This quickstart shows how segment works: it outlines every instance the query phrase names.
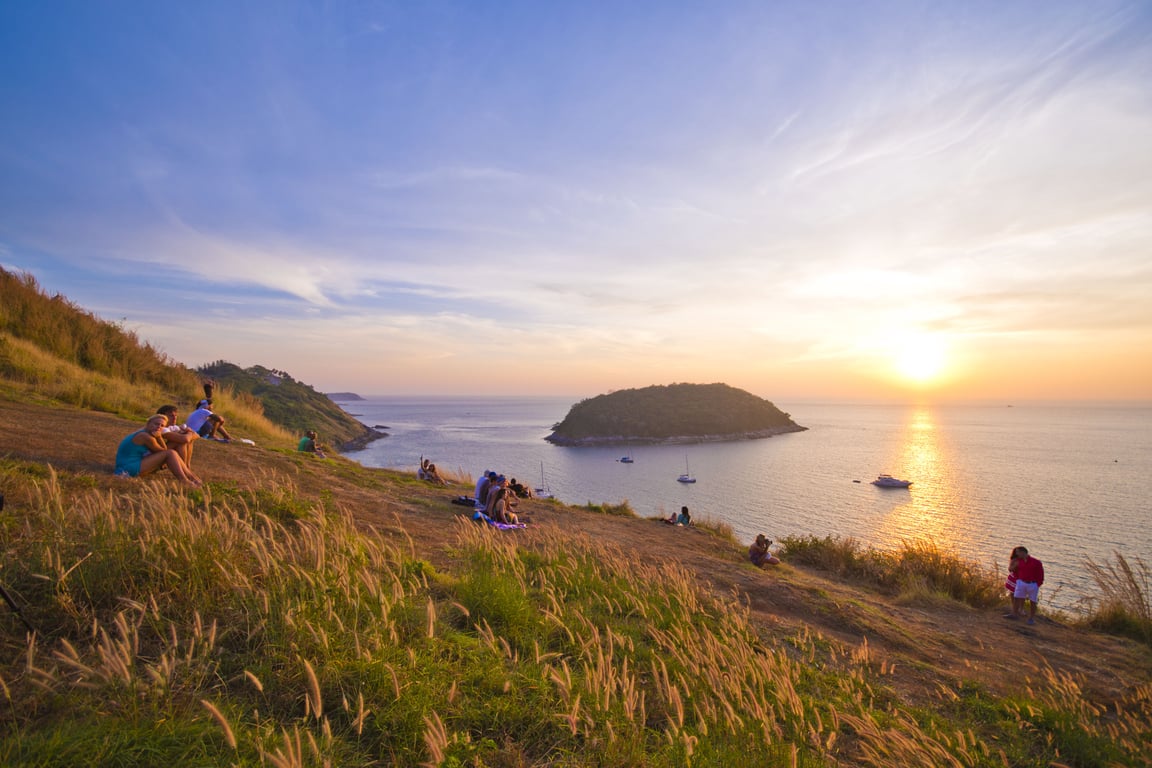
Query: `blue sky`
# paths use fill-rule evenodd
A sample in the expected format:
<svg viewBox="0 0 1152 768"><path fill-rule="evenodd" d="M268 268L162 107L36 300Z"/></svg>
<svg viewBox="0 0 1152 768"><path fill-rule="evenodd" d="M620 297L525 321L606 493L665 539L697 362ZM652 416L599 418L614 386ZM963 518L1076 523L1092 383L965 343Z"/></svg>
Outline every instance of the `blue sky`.
<svg viewBox="0 0 1152 768"><path fill-rule="evenodd" d="M332 2L148 2L4 3L0 13L0 265L34 274L44 287L128 328L190 366L221 359L282 369L319 389L387 393L594 394L653 383L724 381L768 397L1152 398L1152 6L1143 2L763 3Z"/></svg>

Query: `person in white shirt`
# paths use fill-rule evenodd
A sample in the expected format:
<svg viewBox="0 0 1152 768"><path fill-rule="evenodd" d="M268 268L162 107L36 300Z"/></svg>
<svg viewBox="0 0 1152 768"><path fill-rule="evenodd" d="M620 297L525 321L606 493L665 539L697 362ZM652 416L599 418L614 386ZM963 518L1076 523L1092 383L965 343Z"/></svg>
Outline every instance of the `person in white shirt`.
<svg viewBox="0 0 1152 768"><path fill-rule="evenodd" d="M176 451L184 462L186 466L190 467L193 453L194 443L199 439L199 435L186 425L178 424L178 408L174 405L164 405L158 409L157 414L166 416L167 424L162 431L161 435L167 447Z"/></svg>
<svg viewBox="0 0 1152 768"><path fill-rule="evenodd" d="M211 410L211 400L200 400L197 409L190 414L185 424L202 438L228 442L232 440L231 436L224 427L225 422L223 418Z"/></svg>

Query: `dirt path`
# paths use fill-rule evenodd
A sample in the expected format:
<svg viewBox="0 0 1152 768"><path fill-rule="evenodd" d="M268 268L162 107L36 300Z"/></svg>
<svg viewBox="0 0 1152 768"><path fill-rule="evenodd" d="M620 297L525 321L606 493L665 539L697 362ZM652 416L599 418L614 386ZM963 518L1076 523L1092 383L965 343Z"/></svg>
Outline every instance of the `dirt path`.
<svg viewBox="0 0 1152 768"><path fill-rule="evenodd" d="M704 530L668 526L656 521L610 516L543 502L525 501L520 508L533 520L530 529L516 533L530 543L540 530L555 526L584 531L638 556L659 555L677 561L720 594L737 596L748 603L754 619L774 633L788 634L805 625L852 648L866 643L873 659L895 667L887 682L907 701L935 701L937 686L971 679L1001 694L1037 676L1044 665L1082 677L1086 693L1096 702L1110 704L1133 685L1152 680L1152 652L1134 643L1073 628L1041 616L1034 627L1003 619L1000 610L977 611L952 603L922 607L902 605L854 585L841 584L817 572L785 565L764 573L747 563L744 551ZM360 523L389 536L410 536L418 552L441 568L450 566L445 533L463 508L449 504L453 495L471 493L469 488L436 488L414 481L397 484L398 473L385 470L347 471L353 466L344 460L322 461L284 449L203 442L195 450L194 469L207 480L247 487L289 480L303 496L319 499L325 490ZM93 478L98 487L124 487L128 483L172 482L167 477L121 480L110 475L117 442L140 425L110 415L59 406L43 407L0 399L0 457L38 462ZM364 486L364 475L382 479L377 488ZM9 493L9 504L21 502Z"/></svg>

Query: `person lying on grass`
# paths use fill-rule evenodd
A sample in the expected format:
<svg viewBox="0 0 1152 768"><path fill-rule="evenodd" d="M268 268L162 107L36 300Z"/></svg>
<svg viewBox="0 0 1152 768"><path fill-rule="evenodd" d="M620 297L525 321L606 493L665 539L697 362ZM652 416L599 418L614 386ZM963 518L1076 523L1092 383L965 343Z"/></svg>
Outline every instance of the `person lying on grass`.
<svg viewBox="0 0 1152 768"><path fill-rule="evenodd" d="M176 450L167 448L161 433L168 422L167 416L159 413L150 417L143 428L126 436L118 446L115 464L115 474L119 476L135 477L150 474L166 466L175 477L190 487L201 487L203 483L185 464Z"/></svg>

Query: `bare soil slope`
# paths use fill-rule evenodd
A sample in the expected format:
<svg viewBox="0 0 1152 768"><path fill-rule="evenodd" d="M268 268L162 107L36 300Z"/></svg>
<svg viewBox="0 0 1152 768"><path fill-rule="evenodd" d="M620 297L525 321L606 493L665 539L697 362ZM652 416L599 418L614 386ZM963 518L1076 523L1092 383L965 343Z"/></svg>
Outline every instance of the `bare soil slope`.
<svg viewBox="0 0 1152 768"><path fill-rule="evenodd" d="M530 546L537 529L557 526L607 542L636 557L658 557L678 563L721 594L738 596L770 634L790 635L806 627L855 650L867 647L873 661L895 667L888 679L895 693L910 703L928 703L940 685L953 688L959 681L974 681L1001 695L1019 687L1046 666L1081 677L1086 694L1098 703L1111 705L1125 689L1152 679L1152 651L1135 643L1071 627L1042 616L1034 627L1003 619L1000 610L977 611L955 603L905 606L859 585L841 583L820 573L786 565L764 573L748 564L743 549L706 530L668 526L656 521L605 515L551 502L524 501L520 508L530 520L529 529L513 533ZM465 509L450 503L451 497L470 494L471 487L431 487L410 475L384 470L365 470L342 458L323 460L293 452L291 446L263 447L200 441L195 451L194 468L208 482L225 482L244 488L288 480L302 496L319 500L326 491L363 526L411 542L419 556L446 570L453 568L450 551L451 531ZM118 440L141 425L112 416L55 405L35 405L0 399L0 458L41 462L92 480L98 487L132 491L149 483L174 483L164 472L142 479L126 480L111 476L113 459ZM7 492L10 509L27 501Z"/></svg>

